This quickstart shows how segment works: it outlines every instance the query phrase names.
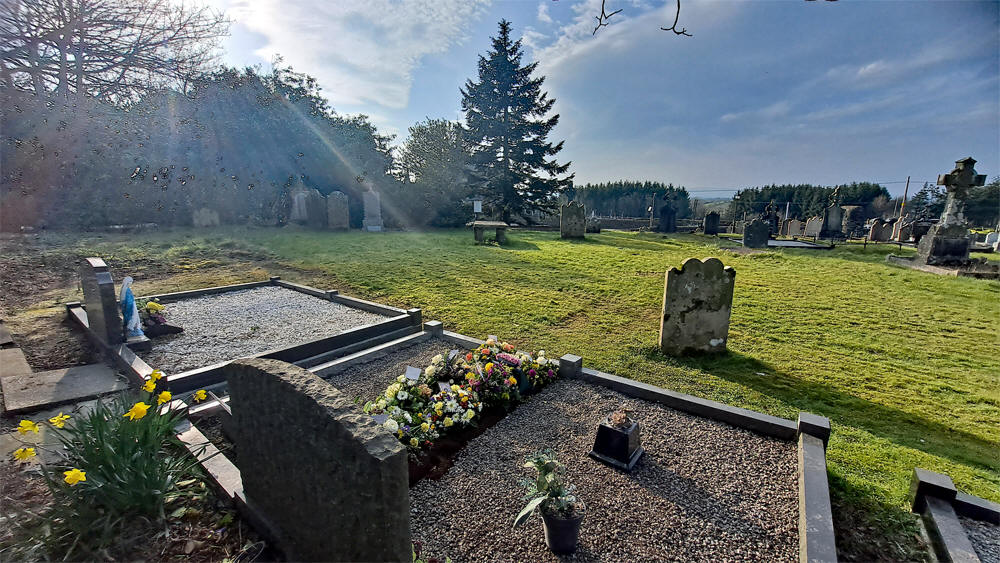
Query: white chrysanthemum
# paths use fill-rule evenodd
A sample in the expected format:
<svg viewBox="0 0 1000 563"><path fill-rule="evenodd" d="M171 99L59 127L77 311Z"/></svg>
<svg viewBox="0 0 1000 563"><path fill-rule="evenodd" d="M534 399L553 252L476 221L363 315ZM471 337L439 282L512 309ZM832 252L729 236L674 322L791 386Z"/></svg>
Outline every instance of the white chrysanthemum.
<svg viewBox="0 0 1000 563"><path fill-rule="evenodd" d="M459 408L458 402L454 400L450 400L445 405L446 409L450 412L456 412Z"/></svg>
<svg viewBox="0 0 1000 563"><path fill-rule="evenodd" d="M390 412L391 416L398 416L401 414L402 410L397 406L393 406Z"/></svg>
<svg viewBox="0 0 1000 563"><path fill-rule="evenodd" d="M401 375L396 378L396 379L397 382L401 383L405 382L406 378L405 375Z"/></svg>
<svg viewBox="0 0 1000 563"><path fill-rule="evenodd" d="M407 422L408 423L412 423L412 419L411 415L407 412L405 412L403 413L403 417Z"/></svg>
<svg viewBox="0 0 1000 563"><path fill-rule="evenodd" d="M396 396L397 400L401 400L399 401L406 400L409 396L409 395L406 391L400 390L397 394Z"/></svg>
<svg viewBox="0 0 1000 563"><path fill-rule="evenodd" d="M384 423L384 427L389 431L394 433L398 431L398 424L394 419L389 419Z"/></svg>
<svg viewBox="0 0 1000 563"><path fill-rule="evenodd" d="M440 353L432 358L431 362L436 364L442 361L443 361L443 357Z"/></svg>
<svg viewBox="0 0 1000 563"><path fill-rule="evenodd" d="M376 406L379 410L383 410L385 409L387 404L385 400L383 399L379 399L376 404Z"/></svg>

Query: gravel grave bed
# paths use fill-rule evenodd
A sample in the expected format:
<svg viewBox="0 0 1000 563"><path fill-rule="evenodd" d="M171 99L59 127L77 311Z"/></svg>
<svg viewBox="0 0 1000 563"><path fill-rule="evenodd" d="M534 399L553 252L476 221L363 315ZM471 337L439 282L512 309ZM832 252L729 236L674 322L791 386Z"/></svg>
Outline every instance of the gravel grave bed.
<svg viewBox="0 0 1000 563"><path fill-rule="evenodd" d="M405 348L393 351L381 357L366 363L349 367L343 372L323 378L342 392L352 401L359 397L362 404L381 394L398 376L403 374L408 365L422 369L428 366L432 358L438 354L446 354L455 347L442 340L433 338Z"/></svg>
<svg viewBox="0 0 1000 563"><path fill-rule="evenodd" d="M184 333L159 337L153 340L152 351L138 354L152 367L174 374L279 348L283 348L334 335L353 328L386 320L386 316L357 309L280 287L268 286L193 298L167 304L167 322L184 328Z"/></svg>
<svg viewBox="0 0 1000 563"><path fill-rule="evenodd" d="M985 521L977 520L965 517L960 517L961 522L966 531L976 553L979 557L982 563L1000 563L1000 526Z"/></svg>
<svg viewBox="0 0 1000 563"><path fill-rule="evenodd" d="M531 398L466 446L442 480L423 479L410 490L412 536L423 544L423 557L449 557L454 561L635 561L659 560L708 561L798 561L797 452L794 444L684 413L583 382L566 380L557 382ZM555 450L587 508L576 553L558 558L545 547L540 516L534 515L524 526L511 530L513 520L524 505L521 479L532 475L532 469L522 467L526 455L547 447ZM646 452L629 475L588 458L599 421L623 402L639 422Z"/></svg>

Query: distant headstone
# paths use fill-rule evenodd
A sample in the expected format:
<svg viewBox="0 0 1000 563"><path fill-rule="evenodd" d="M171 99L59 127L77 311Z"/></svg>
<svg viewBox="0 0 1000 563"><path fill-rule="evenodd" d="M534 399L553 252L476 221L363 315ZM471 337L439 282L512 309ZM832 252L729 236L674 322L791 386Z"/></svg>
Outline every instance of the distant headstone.
<svg viewBox="0 0 1000 563"><path fill-rule="evenodd" d="M317 189L309 189L306 193L306 223L310 228L317 229L326 229L328 222L328 205L325 197Z"/></svg>
<svg viewBox="0 0 1000 563"><path fill-rule="evenodd" d="M991 246L997 243L1000 238L1000 232L991 232L987 233L984 239L984 244Z"/></svg>
<svg viewBox="0 0 1000 563"><path fill-rule="evenodd" d="M344 230L349 229L349 207L348 196L342 192L338 191L334 191L327 196L327 225L330 230Z"/></svg>
<svg viewBox="0 0 1000 563"><path fill-rule="evenodd" d="M797 219L787 219L783 222L782 229L782 235L791 237L800 236L803 234L803 222Z"/></svg>
<svg viewBox="0 0 1000 563"><path fill-rule="evenodd" d="M278 546L291 561L411 561L410 515L407 452L393 434L364 413L336 388L303 368L275 360L238 360L222 368L228 384L232 414L232 432L247 503L258 508L275 531Z"/></svg>
<svg viewBox="0 0 1000 563"><path fill-rule="evenodd" d="M843 220L844 210L838 205L831 205L824 209L823 221L821 230L819 234L819 238L843 238Z"/></svg>
<svg viewBox="0 0 1000 563"><path fill-rule="evenodd" d="M659 342L663 352L672 355L709 352L724 352L726 348L735 280L735 269L724 266L720 260L713 258L702 260L692 258L684 261L680 269L672 268L666 274ZM766 238L767 222L759 221L761 227Z"/></svg>
<svg viewBox="0 0 1000 563"><path fill-rule="evenodd" d="M585 209L583 204L575 201L572 201L567 204L560 207L560 234L562 238L584 238L586 227Z"/></svg>
<svg viewBox="0 0 1000 563"><path fill-rule="evenodd" d="M822 230L823 222L823 218L818 216L810 218L806 221L803 233L805 237L818 237Z"/></svg>
<svg viewBox="0 0 1000 563"><path fill-rule="evenodd" d="M864 208L860 206L842 206L843 213L840 232L845 236L852 237L861 237L863 231L865 218L864 213Z"/></svg>
<svg viewBox="0 0 1000 563"><path fill-rule="evenodd" d="M974 168L976 160L970 157L956 161L956 166L951 173L939 175L937 184L946 186L947 192L947 199L940 218L921 239L918 245L918 252L914 260L920 263L931 265L965 265L969 263L970 238L964 214L965 205L971 188L985 185L986 176L977 174Z"/></svg>
<svg viewBox="0 0 1000 563"><path fill-rule="evenodd" d="M220 225L220 220L217 212L207 208L203 207L194 211L192 217L192 225L197 228L216 227Z"/></svg>
<svg viewBox="0 0 1000 563"><path fill-rule="evenodd" d="M893 223L887 222L880 218L875 218L870 226L868 234L868 238L870 241L883 242L890 240L893 228Z"/></svg>
<svg viewBox="0 0 1000 563"><path fill-rule="evenodd" d="M746 222L742 220L734 221L730 228L731 228L731 233L738 234L742 234L744 230Z"/></svg>
<svg viewBox="0 0 1000 563"><path fill-rule="evenodd" d="M124 343L123 323L112 277L106 264L101 258L93 257L84 259L79 269L89 327L102 342L110 346L115 346Z"/></svg>
<svg viewBox="0 0 1000 563"><path fill-rule="evenodd" d="M743 246L749 248L766 248L768 245L770 227L769 223L759 218L756 218L745 225L743 233Z"/></svg>
<svg viewBox="0 0 1000 563"><path fill-rule="evenodd" d="M306 224L309 218L308 213L308 189L303 185L299 184L289 192L289 196L291 203L291 208L289 220L294 223L302 224Z"/></svg>
<svg viewBox="0 0 1000 563"><path fill-rule="evenodd" d="M673 203L673 201L669 199L659 207L659 221L657 225L657 232L670 233L676 232L677 226L676 218L677 210Z"/></svg>
<svg viewBox="0 0 1000 563"><path fill-rule="evenodd" d="M907 218L901 218L895 225L893 236L893 240L897 242L907 242L912 238L913 225L913 221Z"/></svg>
<svg viewBox="0 0 1000 563"><path fill-rule="evenodd" d="M364 211L363 230L371 232L381 232L383 228L380 200L380 194L372 189L363 193L363 203Z"/></svg>
<svg viewBox="0 0 1000 563"><path fill-rule="evenodd" d="M703 231L705 235L717 235L719 232L720 220L720 216L718 212L713 211L706 214L703 220Z"/></svg>

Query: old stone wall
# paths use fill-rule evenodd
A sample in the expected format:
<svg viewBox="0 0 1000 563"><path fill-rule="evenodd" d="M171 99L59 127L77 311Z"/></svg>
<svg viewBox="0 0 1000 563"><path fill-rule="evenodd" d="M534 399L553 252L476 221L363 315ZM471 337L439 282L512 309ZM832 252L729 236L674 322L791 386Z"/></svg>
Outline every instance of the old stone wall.
<svg viewBox="0 0 1000 563"><path fill-rule="evenodd" d="M407 561L411 558L407 452L394 436L371 419L337 389L305 369L275 360L256 359L235 361L224 368L231 399L233 437L247 499L273 527L289 560L312 561Z"/></svg>
<svg viewBox="0 0 1000 563"><path fill-rule="evenodd" d="M698 259L692 258L684 261L680 269L673 268L666 273L660 333L660 346L664 353L677 356L691 353L724 352L726 348L736 273L732 267L726 267L716 258ZM760 222L766 233L767 223Z"/></svg>

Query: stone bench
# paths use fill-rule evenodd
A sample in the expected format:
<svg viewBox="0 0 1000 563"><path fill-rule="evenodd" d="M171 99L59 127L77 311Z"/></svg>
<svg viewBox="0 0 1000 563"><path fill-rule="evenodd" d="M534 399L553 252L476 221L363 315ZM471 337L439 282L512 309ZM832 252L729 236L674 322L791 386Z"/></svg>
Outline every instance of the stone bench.
<svg viewBox="0 0 1000 563"><path fill-rule="evenodd" d="M473 221L466 224L473 228L475 239L478 244L484 242L484 229L495 229L495 236L498 244L504 244L506 241L506 231L509 225L501 221Z"/></svg>

